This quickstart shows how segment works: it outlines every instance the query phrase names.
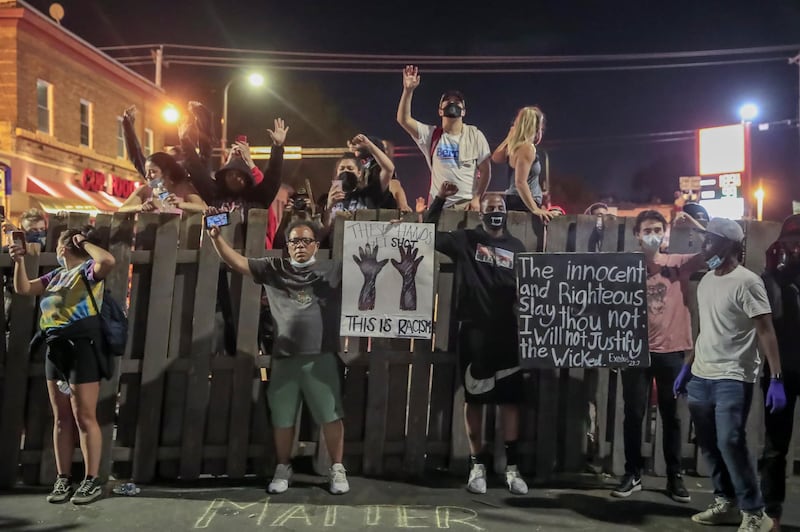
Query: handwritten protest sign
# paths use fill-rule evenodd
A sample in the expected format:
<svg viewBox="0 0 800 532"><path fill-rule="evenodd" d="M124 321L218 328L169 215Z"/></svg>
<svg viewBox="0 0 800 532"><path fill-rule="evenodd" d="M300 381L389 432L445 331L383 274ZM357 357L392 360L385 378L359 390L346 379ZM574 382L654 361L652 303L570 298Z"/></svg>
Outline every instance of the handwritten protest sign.
<svg viewBox="0 0 800 532"><path fill-rule="evenodd" d="M435 228L433 224L346 221L343 254L343 289L340 334L344 336L365 336L391 338L431 338L433 330L433 298L434 242Z"/></svg>
<svg viewBox="0 0 800 532"><path fill-rule="evenodd" d="M646 270L642 253L524 253L517 256L518 304L520 360L522 368L603 367L646 367L650 364L648 347L646 285Z"/></svg>

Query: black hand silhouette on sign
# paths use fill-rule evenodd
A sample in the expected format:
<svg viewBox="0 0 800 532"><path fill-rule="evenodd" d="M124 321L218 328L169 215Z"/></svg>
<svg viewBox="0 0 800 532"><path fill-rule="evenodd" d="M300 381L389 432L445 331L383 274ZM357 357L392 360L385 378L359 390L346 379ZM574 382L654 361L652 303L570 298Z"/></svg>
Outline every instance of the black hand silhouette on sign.
<svg viewBox="0 0 800 532"><path fill-rule="evenodd" d="M387 263L388 259L377 261L378 245L373 248L368 244L363 248L359 247L359 255L353 255L353 259L360 269L364 277L364 282L359 296L358 307L359 310L373 310L376 302L376 280L379 273Z"/></svg>
<svg viewBox="0 0 800 532"><path fill-rule="evenodd" d="M415 280L418 267L424 258L424 255L417 258L418 248L410 246L407 246L398 248L400 255L400 262L392 258L392 264L402 276L402 287L400 299L400 310L417 310L417 301L416 284Z"/></svg>

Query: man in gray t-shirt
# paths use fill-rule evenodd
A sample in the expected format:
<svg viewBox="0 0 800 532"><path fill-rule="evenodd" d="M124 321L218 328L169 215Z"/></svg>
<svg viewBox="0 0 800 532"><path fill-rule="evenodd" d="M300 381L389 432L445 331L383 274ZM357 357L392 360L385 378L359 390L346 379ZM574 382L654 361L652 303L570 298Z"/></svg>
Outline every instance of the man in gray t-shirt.
<svg viewBox="0 0 800 532"><path fill-rule="evenodd" d="M234 270L265 286L275 326L275 337L268 394L278 464L273 478L266 490L276 495L287 490L293 472L290 463L296 417L302 400L309 409L316 423L321 426L333 464L330 471L330 492L339 495L350 490L343 464L343 413L336 351L339 344L338 325L341 303L341 263L337 261L316 262L315 256L319 243L318 227L312 222L300 220L291 224L285 232L290 259L265 258L249 259L236 252L222 237L217 226L209 230L214 247L224 262Z"/></svg>
<svg viewBox="0 0 800 532"><path fill-rule="evenodd" d="M764 504L752 458L748 452L745 428L761 361L757 347L760 342L761 351L768 361L772 378L765 406L775 412L786 406L776 339L772 323L771 312L764 285L760 277L738 264L745 235L737 222L722 218L715 218L708 222L703 250L709 270L698 285L697 294L700 332L695 344L695 356L683 366L674 384L674 393L688 392L688 403L695 429L698 444L710 466L715 502L706 510L691 517L693 521L707 525L742 524L739 530L756 531L772 530L773 522L764 511Z"/></svg>

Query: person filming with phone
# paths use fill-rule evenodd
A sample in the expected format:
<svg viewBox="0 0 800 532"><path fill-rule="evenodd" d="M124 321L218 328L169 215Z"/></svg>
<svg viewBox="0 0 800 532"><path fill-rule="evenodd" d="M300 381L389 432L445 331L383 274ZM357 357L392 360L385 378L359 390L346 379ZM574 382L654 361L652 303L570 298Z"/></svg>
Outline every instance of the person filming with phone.
<svg viewBox="0 0 800 532"><path fill-rule="evenodd" d="M102 486L98 478L102 441L102 437L96 414L101 378L109 378L111 374L106 353L102 352L100 312L103 302L104 280L115 266L115 258L98 244L98 235L90 225L83 229L69 229L61 233L56 248L56 255L59 265L56 269L36 279L29 279L26 272L24 234L15 232L9 250L14 266L14 291L23 296L40 296L41 315L39 325L46 348L45 369L48 393L54 417L53 435L54 451L58 476L46 501L54 503L70 500L75 504L88 504L102 495ZM76 491L71 480L72 460L77 429L86 475ZM32 350L36 349L36 338L32 344Z"/></svg>
<svg viewBox="0 0 800 532"><path fill-rule="evenodd" d="M304 220L294 221L286 230L289 258L246 258L233 249L221 235L218 227L209 219L207 233L221 259L234 271L251 278L265 288L275 326L270 378L267 392L278 464L266 491L275 494L287 491L292 475L291 458L296 418L302 400L310 411L316 423L322 427L325 441L333 464L329 472L330 493L339 494L349 492L349 484L342 464L344 433L339 368L336 353L339 347L339 318L341 307L341 260L316 261L316 254L319 247L319 229L315 223Z"/></svg>

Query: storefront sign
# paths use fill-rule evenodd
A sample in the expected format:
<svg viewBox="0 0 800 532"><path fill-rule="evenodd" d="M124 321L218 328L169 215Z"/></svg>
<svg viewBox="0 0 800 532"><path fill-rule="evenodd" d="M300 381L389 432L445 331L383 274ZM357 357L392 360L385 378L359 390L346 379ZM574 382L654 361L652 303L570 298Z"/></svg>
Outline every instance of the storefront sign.
<svg viewBox="0 0 800 532"><path fill-rule="evenodd" d="M81 177L80 185L84 190L92 192L105 192L110 195L124 199L134 192L136 188L135 182L123 178L112 174L107 175L102 172L90 169L85 169Z"/></svg>

